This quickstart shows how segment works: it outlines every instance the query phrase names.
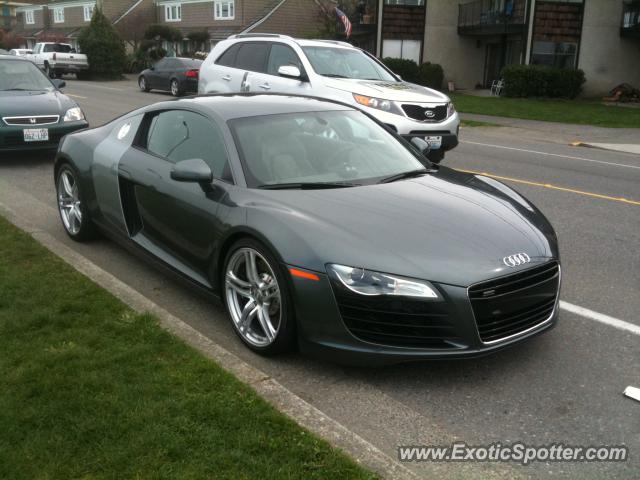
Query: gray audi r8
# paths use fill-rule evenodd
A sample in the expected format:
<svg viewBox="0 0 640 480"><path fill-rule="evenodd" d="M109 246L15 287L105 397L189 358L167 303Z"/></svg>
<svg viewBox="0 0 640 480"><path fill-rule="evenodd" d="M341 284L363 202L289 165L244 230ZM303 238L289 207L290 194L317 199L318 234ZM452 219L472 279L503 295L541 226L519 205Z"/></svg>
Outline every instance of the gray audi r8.
<svg viewBox="0 0 640 480"><path fill-rule="evenodd" d="M294 347L338 362L368 365L434 358L468 357L495 351L549 329L557 322L560 279L558 244L553 228L537 208L510 188L488 177L464 173L432 164L425 158L421 143L410 144L365 113L350 106L316 98L261 94L239 94L201 97L164 102L133 111L101 127L65 136L54 164L60 218L71 239L88 240L100 230L224 303L235 331L247 347L261 354L276 354Z"/></svg>

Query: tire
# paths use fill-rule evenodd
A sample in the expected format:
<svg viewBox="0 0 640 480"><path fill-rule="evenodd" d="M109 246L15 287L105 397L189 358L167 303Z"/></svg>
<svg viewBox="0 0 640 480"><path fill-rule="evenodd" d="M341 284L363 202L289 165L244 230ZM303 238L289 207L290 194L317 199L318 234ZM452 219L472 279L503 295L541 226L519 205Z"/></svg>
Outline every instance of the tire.
<svg viewBox="0 0 640 480"><path fill-rule="evenodd" d="M224 268L221 273L222 285L222 296L224 304L235 332L248 348L261 355L270 356L292 350L295 345L296 329L292 300L285 271L268 249L259 242L250 238L238 240L229 250L223 264ZM256 267L248 270L247 262Z"/></svg>
<svg viewBox="0 0 640 480"><path fill-rule="evenodd" d="M138 80L138 84L141 91L145 92L149 92L150 90L146 79L144 76L140 76Z"/></svg>
<svg viewBox="0 0 640 480"><path fill-rule="evenodd" d="M55 70L52 69L48 63L45 63L44 65L44 69L45 73L49 78L54 79L55 77Z"/></svg>
<svg viewBox="0 0 640 480"><path fill-rule="evenodd" d="M171 79L170 86L170 90L171 94L175 97L179 97L182 96L184 92L178 80L174 78L175 79Z"/></svg>
<svg viewBox="0 0 640 480"><path fill-rule="evenodd" d="M82 188L78 180L79 176L76 170L70 164L63 164L58 170L56 176L56 197L58 201L58 209L63 226L67 234L75 241L82 242L95 238L97 233L95 226L92 221L84 200Z"/></svg>
<svg viewBox="0 0 640 480"><path fill-rule="evenodd" d="M444 150L440 149L436 150L432 150L427 154L427 158L432 162L438 164L444 159L445 154Z"/></svg>
<svg viewBox="0 0 640 480"><path fill-rule="evenodd" d="M77 80L87 80L89 77L89 73L87 72L77 72L76 75Z"/></svg>

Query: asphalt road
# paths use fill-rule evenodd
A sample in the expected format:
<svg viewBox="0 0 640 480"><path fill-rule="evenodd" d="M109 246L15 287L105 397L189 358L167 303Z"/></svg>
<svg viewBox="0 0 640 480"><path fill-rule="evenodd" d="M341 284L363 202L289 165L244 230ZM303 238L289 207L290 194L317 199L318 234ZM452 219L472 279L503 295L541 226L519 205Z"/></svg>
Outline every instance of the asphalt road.
<svg viewBox="0 0 640 480"><path fill-rule="evenodd" d="M263 359L248 352L233 333L221 307L202 299L106 239L83 246L66 239L56 211L51 157L16 158L4 156L0 161L0 201L204 333L273 377L294 392L395 458L400 445L445 445L458 440L473 445L522 441L531 445L628 445L631 459L623 463L536 463L528 466L490 463L414 463L406 466L430 478L636 478L640 470L640 404L621 395L626 385L640 386L640 335L562 309L558 327L522 345L489 357L465 361L442 361L371 369L345 368L294 354L274 359ZM559 236L563 265L563 301L640 326L640 156L568 147L551 134L549 140L520 128L465 128L461 145L444 159L448 166L509 178L505 181L534 203L549 217ZM79 102L94 127L141 105L171 97L161 94L139 92L133 82L90 83L68 80L67 92Z"/></svg>

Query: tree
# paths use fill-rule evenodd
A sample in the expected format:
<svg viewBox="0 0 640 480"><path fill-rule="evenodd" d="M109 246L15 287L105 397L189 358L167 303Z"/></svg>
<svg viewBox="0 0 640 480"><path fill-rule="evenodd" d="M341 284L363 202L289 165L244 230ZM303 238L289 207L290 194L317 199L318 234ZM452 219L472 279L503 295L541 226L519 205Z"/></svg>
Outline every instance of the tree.
<svg viewBox="0 0 640 480"><path fill-rule="evenodd" d="M187 37L192 44L195 52L200 51L208 50L207 45L209 41L210 37L209 33L206 29L201 31L195 31L188 33Z"/></svg>
<svg viewBox="0 0 640 480"><path fill-rule="evenodd" d="M104 15L100 9L96 7L90 25L83 29L78 38L78 42L83 53L87 55L90 67L90 74L105 78L119 78L123 73L125 66L126 56L124 43L111 23Z"/></svg>

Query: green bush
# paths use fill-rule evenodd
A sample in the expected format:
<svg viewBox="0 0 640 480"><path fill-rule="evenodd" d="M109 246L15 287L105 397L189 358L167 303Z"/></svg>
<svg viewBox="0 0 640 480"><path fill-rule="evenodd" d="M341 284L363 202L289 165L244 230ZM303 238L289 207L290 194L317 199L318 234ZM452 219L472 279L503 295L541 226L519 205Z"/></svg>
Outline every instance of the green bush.
<svg viewBox="0 0 640 480"><path fill-rule="evenodd" d="M415 83L437 90L441 90L444 78L444 71L440 64L433 64L427 61L418 67L418 81Z"/></svg>
<svg viewBox="0 0 640 480"><path fill-rule="evenodd" d="M396 74L402 77L403 80L408 82L417 83L419 79L419 68L416 62L412 60L395 58L388 57L383 59L383 63Z"/></svg>
<svg viewBox="0 0 640 480"><path fill-rule="evenodd" d="M100 9L96 7L90 25L83 29L78 38L78 42L83 53L87 55L90 68L89 71L91 75L103 78L119 78L122 74L125 68L126 58L124 43L110 22L104 15Z"/></svg>
<svg viewBox="0 0 640 480"><path fill-rule="evenodd" d="M510 97L539 97L562 98L574 98L579 95L585 82L585 73L581 70L573 70L537 65L511 65L503 68L502 75L505 83L504 94Z"/></svg>
<svg viewBox="0 0 640 480"><path fill-rule="evenodd" d="M152 24L145 30L144 37L146 39L152 40L155 39L165 40L169 42L178 42L183 39L183 35L180 30L174 27L168 25L156 24Z"/></svg>

